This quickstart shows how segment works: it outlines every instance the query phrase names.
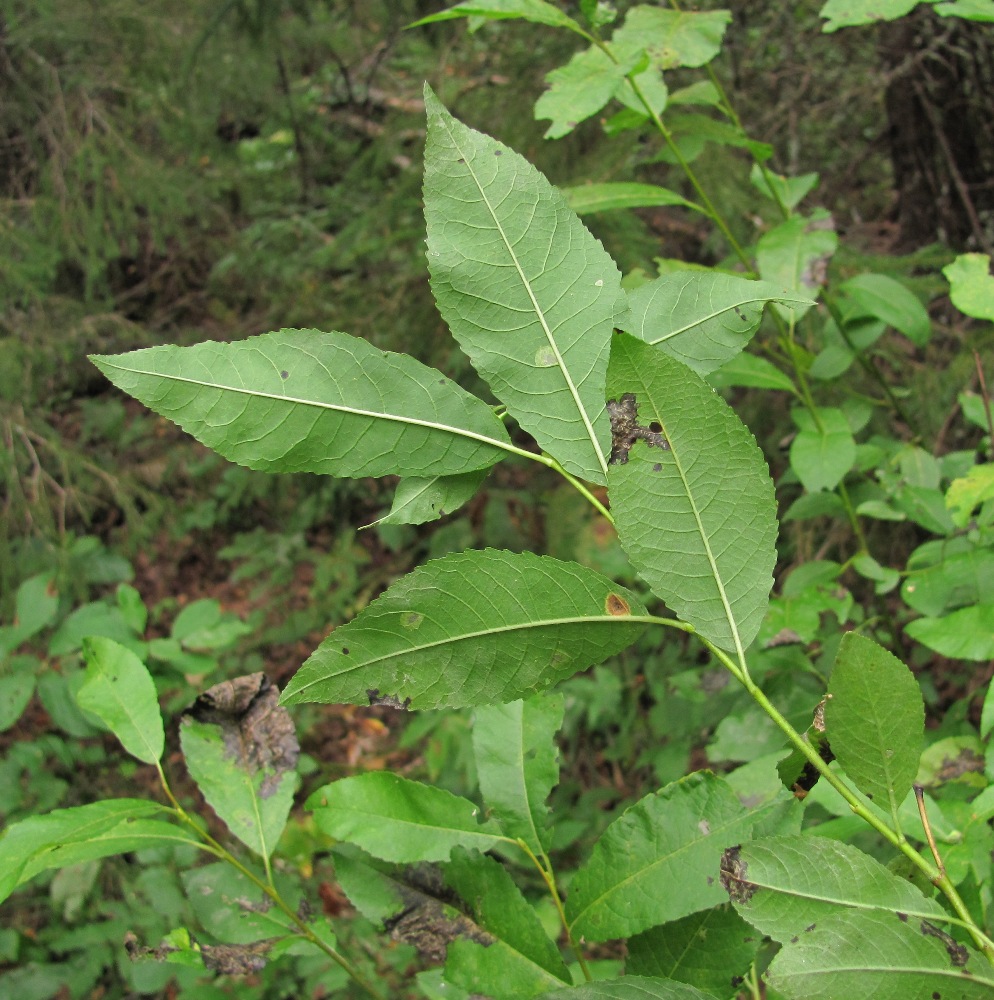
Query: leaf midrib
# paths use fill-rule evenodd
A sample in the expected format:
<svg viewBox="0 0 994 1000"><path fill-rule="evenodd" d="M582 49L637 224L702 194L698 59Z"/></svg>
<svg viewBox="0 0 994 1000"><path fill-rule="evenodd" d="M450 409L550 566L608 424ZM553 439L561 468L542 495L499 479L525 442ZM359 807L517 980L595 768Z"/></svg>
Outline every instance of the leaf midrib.
<svg viewBox="0 0 994 1000"><path fill-rule="evenodd" d="M398 657L406 657L439 647L491 636L536 628L554 627L562 625L594 623L595 624L654 623L660 620L650 615L601 615L597 616L575 616L551 619L543 619L505 625L500 627L464 633L358 661L347 669L335 673L332 677L336 678L345 676L352 672ZM292 698L316 685L327 682L330 677L323 677L288 691ZM387 612L387 614L410 613L409 608L403 612ZM361 627L368 628L368 624L364 622ZM361 631L358 625L355 631Z"/></svg>
<svg viewBox="0 0 994 1000"><path fill-rule="evenodd" d="M484 443L512 454L535 456L500 440L460 427L394 413L371 411L352 406L331 403L217 383L169 373L152 372L105 363L108 368L134 375L149 377L194 385L206 388L259 398L335 411L378 420L385 420L449 433Z"/></svg>
<svg viewBox="0 0 994 1000"><path fill-rule="evenodd" d="M554 336L548 324L545 314L523 269L511 243L502 226L481 182L473 168L470 157L460 144L448 123L440 119L449 136L451 142L463 156L464 165L474 182L510 257L529 298L549 345L553 352L558 366L583 422L587 435L593 446L602 474L607 476L607 461L587 412L580 398L578 390L566 365Z"/></svg>
<svg viewBox="0 0 994 1000"><path fill-rule="evenodd" d="M761 296L740 300L727 307L715 310L708 314L697 319L654 340L645 340L651 346L656 346L668 340L685 333L705 323L716 319L725 314L745 306L760 304L764 305L769 302L784 304L788 302L795 302L799 304L807 304L809 300L785 296L774 298Z"/></svg>

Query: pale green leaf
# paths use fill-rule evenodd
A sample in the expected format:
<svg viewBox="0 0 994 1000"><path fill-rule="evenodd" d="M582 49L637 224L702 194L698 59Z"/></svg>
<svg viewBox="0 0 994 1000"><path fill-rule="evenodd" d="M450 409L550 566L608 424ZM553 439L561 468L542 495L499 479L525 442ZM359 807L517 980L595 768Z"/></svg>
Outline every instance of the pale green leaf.
<svg viewBox="0 0 994 1000"><path fill-rule="evenodd" d="M957 527L966 528L976 507L994 498L994 462L972 467L965 476L955 479L950 485L945 498L945 505L951 513L953 522Z"/></svg>
<svg viewBox="0 0 994 1000"><path fill-rule="evenodd" d="M719 52L726 27L731 20L731 13L726 10L698 12L670 10L648 5L639 5L629 11L624 23L612 36L612 45L618 53L629 57L636 52L645 51L653 65L664 71L679 67L700 67L711 61Z"/></svg>
<svg viewBox="0 0 994 1000"><path fill-rule="evenodd" d="M844 912L825 917L807 931L800 928L797 943L787 943L772 963L767 975L772 986L793 1000L838 1000L845 997L879 1000L933 1000L937 997L959 1000L989 1000L994 993L994 980L987 965L963 946L936 936L932 925L919 920L903 921L896 915L878 912Z"/></svg>
<svg viewBox="0 0 994 1000"><path fill-rule="evenodd" d="M931 320L920 300L905 286L890 277L879 274L861 274L844 282L840 288L863 312L878 319L904 334L917 346L925 346L931 337Z"/></svg>
<svg viewBox="0 0 994 1000"><path fill-rule="evenodd" d="M463 0L465 1L438 13L422 18L408 27L416 27L436 22L467 17L481 17L489 20L520 19L553 27L563 27L582 32L581 26L551 3L541 0Z"/></svg>
<svg viewBox="0 0 994 1000"><path fill-rule="evenodd" d="M634 595L586 567L528 553L485 550L456 553L426 564L398 581L351 622L335 630L310 657L287 686L283 703L311 701L366 704L380 700L415 709L503 703L531 694L611 656L630 646L644 630L645 608Z"/></svg>
<svg viewBox="0 0 994 1000"><path fill-rule="evenodd" d="M924 731L924 708L921 692L911 671L895 656L870 639L855 632L848 632L842 638L830 678L825 716L827 738L841 767L859 790L876 801L879 806L894 813L911 788L918 769Z"/></svg>
<svg viewBox="0 0 994 1000"><path fill-rule="evenodd" d="M372 524L421 524L436 520L458 509L475 495L489 471L485 469L459 475L429 478L406 477L398 483L390 511Z"/></svg>
<svg viewBox="0 0 994 1000"><path fill-rule="evenodd" d="M540 854L549 848L548 810L545 801L559 779L559 755L555 737L563 722L564 706L562 695L546 695L496 706L478 708L474 714L473 743L477 774L484 803L508 836L522 838L534 853Z"/></svg>
<svg viewBox="0 0 994 1000"><path fill-rule="evenodd" d="M795 215L764 234L757 244L756 259L761 278L778 286L809 297L825 283L828 262L837 247L838 239L831 216L819 209L809 218ZM800 318L809 308L778 307L786 317Z"/></svg>
<svg viewBox="0 0 994 1000"><path fill-rule="evenodd" d="M432 290L444 319L480 374L522 427L572 474L602 484L605 480L610 427L603 400L612 329L625 306L617 265L569 208L565 199L528 161L496 141L463 125L451 117L427 88L428 139L425 157L425 205Z"/></svg>
<svg viewBox="0 0 994 1000"><path fill-rule="evenodd" d="M661 116L668 104L669 92L661 70L651 64L640 72L633 72L622 82L614 95L616 99L645 120L651 112ZM642 52L638 52L638 67L646 60Z"/></svg>
<svg viewBox="0 0 994 1000"><path fill-rule="evenodd" d="M774 193L779 201L789 209L793 209L819 182L819 174L813 172L791 177L778 174L769 169L764 170L754 162L750 172L750 181L759 192L769 198L774 198Z"/></svg>
<svg viewBox="0 0 994 1000"><path fill-rule="evenodd" d="M609 382L609 398L619 401L627 394L634 394L638 424L644 432L661 434L666 446L637 439L624 462L617 448L609 472L609 494L621 542L636 569L657 595L699 633L725 650L744 650L754 638L766 613L775 557L776 507L772 484L764 458L750 432L712 389L684 365L635 338L619 334L615 339Z"/></svg>
<svg viewBox="0 0 994 1000"><path fill-rule="evenodd" d="M570 207L575 212L581 215L619 209L678 205L700 211L704 209L669 189L652 184L632 182L608 182L585 184L563 190Z"/></svg>
<svg viewBox="0 0 994 1000"><path fill-rule="evenodd" d="M745 976L761 943L752 928L727 904L692 914L680 919L650 929L628 940L626 971L633 975L656 976L680 981L721 996L727 995L732 976Z"/></svg>
<svg viewBox="0 0 994 1000"><path fill-rule="evenodd" d="M823 32L830 33L844 27L863 25L888 20L894 20L910 13L918 4L920 0L827 0L820 12L820 16L827 19L827 23L823 26Z"/></svg>
<svg viewBox="0 0 994 1000"><path fill-rule="evenodd" d="M741 352L759 326L765 305L772 301L809 306L812 302L766 282L750 280L713 272L678 272L665 275L643 285L628 294L629 316L620 328L649 344L660 348L701 375L707 375Z"/></svg>
<svg viewBox="0 0 994 1000"><path fill-rule="evenodd" d="M551 124L543 136L548 139L558 139L568 134L580 123L600 111L614 96L632 65L631 61L623 63L613 60L600 48L593 46L575 54L566 65L553 70L545 76L549 88L539 98L535 105L535 120L550 120Z"/></svg>
<svg viewBox="0 0 994 1000"><path fill-rule="evenodd" d="M450 947L446 964L446 979L470 992L501 996L529 997L572 980L555 944L544 931L535 911L524 898L505 868L494 858L456 848L445 871L445 881L468 905L469 914L479 928L498 939L486 944L478 940L463 940Z"/></svg>
<svg viewBox="0 0 994 1000"><path fill-rule="evenodd" d="M950 284L950 297L953 304L961 312L974 318L994 321L994 278L990 270L990 257L984 254L973 253L959 255L953 262L945 267L942 272Z"/></svg>
<svg viewBox="0 0 994 1000"><path fill-rule="evenodd" d="M4 829L0 842L0 901L7 898L17 887L44 870L62 867L88 860L165 844L200 843L178 827L151 817L165 815L169 810L154 801L131 799L111 799L87 805L58 810L11 824Z"/></svg>
<svg viewBox="0 0 994 1000"><path fill-rule="evenodd" d="M704 992L690 985L662 979L639 976L626 976L620 979L610 981L594 982L545 994L538 1000L718 1000L713 994Z"/></svg>
<svg viewBox="0 0 994 1000"><path fill-rule="evenodd" d="M25 655L9 657L0 661L0 732L4 732L18 721L35 691L36 675L41 667L39 660L32 656Z"/></svg>
<svg viewBox="0 0 994 1000"><path fill-rule="evenodd" d="M502 424L487 405L436 371L407 356L383 351L344 333L286 330L233 343L208 342L186 348L164 346L113 356L91 358L113 383L233 462L264 471L311 472L350 477L395 475L451 475L489 467L504 457L510 442Z"/></svg>
<svg viewBox="0 0 994 1000"><path fill-rule="evenodd" d="M914 621L905 626L905 632L920 643L948 658L984 661L994 658L994 602L985 602L956 610L942 617L925 617Z"/></svg>
<svg viewBox="0 0 994 1000"><path fill-rule="evenodd" d="M180 725L180 740L187 768L209 805L243 843L264 859L270 856L284 828L298 783L296 768L299 747L288 711L278 705L279 691L260 673L220 683L200 696Z"/></svg>
<svg viewBox="0 0 994 1000"><path fill-rule="evenodd" d="M818 423L809 412L799 408L794 411L794 419L800 429L790 446L790 459L791 467L804 487L810 492L834 489L851 469L856 458L856 446L851 429L844 413L836 408L818 407Z"/></svg>
<svg viewBox="0 0 994 1000"><path fill-rule="evenodd" d="M934 9L942 17L954 16L973 21L985 23L994 23L994 0L951 0L951 2L945 2L937 4Z"/></svg>
<svg viewBox="0 0 994 1000"><path fill-rule="evenodd" d="M133 652L111 639L100 637L88 637L83 640L83 655L87 665L85 680L75 696L80 707L101 719L120 741L126 751L145 763L154 764L161 759L164 748L164 731L155 684L146 667Z"/></svg>
<svg viewBox="0 0 994 1000"><path fill-rule="evenodd" d="M842 908L853 910L873 910L941 920L945 912L936 901L925 896L911 882L891 872L882 864L853 846L820 836L797 836L755 840L730 849L722 860L722 882L739 913L764 934L784 944L805 928Z"/></svg>
<svg viewBox="0 0 994 1000"><path fill-rule="evenodd" d="M714 388L737 386L779 390L796 393L794 385L789 377L764 358L749 354L741 353L724 363L721 368L709 374L707 381Z"/></svg>
<svg viewBox="0 0 994 1000"><path fill-rule="evenodd" d="M721 903L725 897L717 876L723 850L748 838L757 815L746 811L733 791L723 780L709 772L698 772L639 801L613 822L596 843L590 858L572 877L566 910L573 937L596 941L629 936L664 922L674 920Z"/></svg>
<svg viewBox="0 0 994 1000"><path fill-rule="evenodd" d="M22 642L34 635L53 622L57 613L59 602L59 595L52 572L46 572L32 577L21 583L17 590L15 602L15 616L13 628L17 636L18 642Z"/></svg>
<svg viewBox="0 0 994 1000"><path fill-rule="evenodd" d="M305 806L312 811L319 829L335 839L355 844L374 856L387 861L407 863L448 860L453 848L458 846L487 851L503 840L500 829L491 821L480 824L478 807L470 801L439 788L412 781L390 772L369 772L361 775L336 781L319 789L308 798Z"/></svg>

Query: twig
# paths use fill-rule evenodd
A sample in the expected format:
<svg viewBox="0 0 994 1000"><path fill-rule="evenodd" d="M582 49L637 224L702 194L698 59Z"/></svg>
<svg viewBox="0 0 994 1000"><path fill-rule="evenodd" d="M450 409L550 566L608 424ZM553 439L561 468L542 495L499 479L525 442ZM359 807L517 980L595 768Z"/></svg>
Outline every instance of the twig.
<svg viewBox="0 0 994 1000"><path fill-rule="evenodd" d="M932 832L924 801L924 787L915 783L913 787L917 802L918 809L923 828L940 876L940 881L946 877L946 872Z"/></svg>

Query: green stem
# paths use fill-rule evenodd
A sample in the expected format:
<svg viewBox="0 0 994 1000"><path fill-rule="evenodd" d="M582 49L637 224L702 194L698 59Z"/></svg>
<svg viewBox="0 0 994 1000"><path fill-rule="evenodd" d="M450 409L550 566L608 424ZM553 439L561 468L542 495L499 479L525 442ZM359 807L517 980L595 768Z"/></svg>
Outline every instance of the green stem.
<svg viewBox="0 0 994 1000"><path fill-rule="evenodd" d="M994 943L977 926L950 879L915 849L906 839L870 810L838 775L768 699L764 692L745 674L727 653L703 638L699 637L712 653L743 685L751 696L785 735L790 743L801 753L827 782L843 797L854 813L875 830L895 848L902 853L942 891L963 923L977 947L984 953L990 963L994 966Z"/></svg>
<svg viewBox="0 0 994 1000"><path fill-rule="evenodd" d="M603 516L614 526L615 521L611 513L583 482L566 471L555 459L551 459L549 466L562 476Z"/></svg>
<svg viewBox="0 0 994 1000"><path fill-rule="evenodd" d="M585 958L573 939L562 901L556 883L550 860L543 851L541 861L522 838L515 842L531 861L539 872L548 889L557 911L570 948L576 957L582 972L587 982L592 982L592 976Z"/></svg>
<svg viewBox="0 0 994 1000"><path fill-rule="evenodd" d="M209 852L231 865L265 894L297 928L299 934L322 951L345 971L356 983L377 1000L387 1000L386 996L363 976L361 972L343 955L316 935L306 922L285 902L273 883L260 878L196 823L175 798L159 762L156 765L163 790L172 805L178 819L191 828L204 843Z"/></svg>

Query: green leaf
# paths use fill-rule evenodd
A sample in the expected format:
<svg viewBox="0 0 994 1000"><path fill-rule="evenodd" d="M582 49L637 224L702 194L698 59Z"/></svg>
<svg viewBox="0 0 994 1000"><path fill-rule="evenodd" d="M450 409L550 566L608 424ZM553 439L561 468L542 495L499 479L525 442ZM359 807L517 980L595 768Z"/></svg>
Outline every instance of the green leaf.
<svg viewBox="0 0 994 1000"><path fill-rule="evenodd" d="M436 371L407 356L379 350L366 342L339 332L286 330L233 343L209 342L186 348L163 346L121 355L90 358L113 383L230 460L254 469L279 472L311 472L349 477L397 475L450 475L488 467L503 458L510 443L503 426L488 406Z"/></svg>
<svg viewBox="0 0 994 1000"><path fill-rule="evenodd" d="M709 385L715 388L739 386L779 390L797 393L790 378L766 359L753 355L741 353L724 363L721 368L710 374L707 379Z"/></svg>
<svg viewBox="0 0 994 1000"><path fill-rule="evenodd" d="M905 922L892 914L856 911L828 915L807 931L801 930L797 942L786 945L772 963L767 974L772 987L794 1000L838 1000L842 997L871 997L875 1000L933 1000L936 996L968 1000L989 1000L994 989L994 980L976 957L973 961L974 968L968 972L969 950L951 940L935 937L934 926L918 920Z"/></svg>
<svg viewBox="0 0 994 1000"><path fill-rule="evenodd" d="M200 847L200 842L172 824L148 818L168 814L169 810L155 802L131 799L111 799L87 805L58 810L8 825L0 838L0 902L16 888L44 870L64 867L84 861L151 847L184 843Z"/></svg>
<svg viewBox="0 0 994 1000"><path fill-rule="evenodd" d="M555 737L563 722L564 704L561 694L520 700L504 705L478 708L474 714L473 743L477 774L485 805L510 838L520 837L536 855L549 849L548 808L544 802L559 779L559 755Z"/></svg>
<svg viewBox="0 0 994 1000"><path fill-rule="evenodd" d="M408 26L412 28L436 22L467 17L480 17L490 20L513 19L519 18L553 27L563 27L582 32L581 26L575 21L546 0L463 0L465 1L438 13L423 18Z"/></svg>
<svg viewBox="0 0 994 1000"><path fill-rule="evenodd" d="M910 13L918 4L920 0L827 0L820 12L820 16L827 19L828 23L823 26L823 33L831 33L843 27L856 26L887 20L894 20Z"/></svg>
<svg viewBox="0 0 994 1000"><path fill-rule="evenodd" d="M54 621L59 606L59 593L55 586L53 573L42 573L25 580L18 588L15 601L15 616L13 628L18 638L18 643L23 642L43 629Z"/></svg>
<svg viewBox="0 0 994 1000"><path fill-rule="evenodd" d="M748 838L757 815L746 811L726 782L709 772L698 772L640 800L612 823L596 843L589 859L575 874L571 883L566 909L573 935L593 942L628 936L718 904L725 898L717 877L722 850Z"/></svg>
<svg viewBox="0 0 994 1000"><path fill-rule="evenodd" d="M990 270L990 257L983 253L960 254L953 262L945 267L942 272L950 284L950 297L953 304L959 311L974 318L994 321L994 278Z"/></svg>
<svg viewBox="0 0 994 1000"><path fill-rule="evenodd" d="M906 576L901 592L904 602L923 615L935 617L954 610L980 602L986 595L994 593L994 549L977 547L965 539L933 540L918 547L908 560Z"/></svg>
<svg viewBox="0 0 994 1000"><path fill-rule="evenodd" d="M835 489L852 467L856 457L856 444L845 414L837 408L818 407L819 424L808 411L797 408L793 414L795 421L800 429L790 446L790 465L800 481L809 492Z"/></svg>
<svg viewBox="0 0 994 1000"><path fill-rule="evenodd" d="M555 944L544 931L535 911L527 902L504 867L491 857L456 848L445 871L446 883L468 904L470 915L479 928L498 939L487 944L473 940L461 940L450 947L446 967L446 979L474 994L483 991L490 995L530 997L563 983L571 983L571 978Z"/></svg>
<svg viewBox="0 0 994 1000"><path fill-rule="evenodd" d="M591 183L563 189L570 208L580 215L620 209L677 205L703 212L702 208L673 191L657 185L632 182L610 182L606 183Z"/></svg>
<svg viewBox="0 0 994 1000"><path fill-rule="evenodd" d="M269 858L285 826L298 783L296 765L299 748L290 714L278 704L279 692L260 672L220 683L200 696L181 722L180 741L188 769L205 799L238 839L263 858Z"/></svg>
<svg viewBox="0 0 994 1000"><path fill-rule="evenodd" d="M376 520L373 524L421 524L436 520L458 509L473 497L488 474L486 469L460 475L429 478L405 477L398 483L390 511L384 516Z"/></svg>
<svg viewBox="0 0 994 1000"><path fill-rule="evenodd" d="M953 523L959 528L967 527L976 507L994 498L994 463L974 466L964 477L955 479L950 485L945 498L946 507L951 512Z"/></svg>
<svg viewBox="0 0 994 1000"><path fill-rule="evenodd" d="M945 2L937 4L934 9L938 15L943 17L954 16L973 21L985 23L994 23L994 0L951 0L951 2Z"/></svg>
<svg viewBox="0 0 994 1000"><path fill-rule="evenodd" d="M600 48L592 46L586 50L575 53L567 64L546 74L546 79L549 89L541 95L535 105L535 119L552 121L544 136L548 139L558 139L568 134L580 123L600 111L615 95L633 64L633 60L621 62L613 60Z"/></svg>
<svg viewBox="0 0 994 1000"><path fill-rule="evenodd" d="M762 933L782 943L787 943L804 928L843 908L853 911L877 911L943 920L944 911L938 902L923 895L911 882L893 873L882 864L853 846L820 836L798 836L756 840L730 849L722 860L721 881L739 913Z"/></svg>
<svg viewBox="0 0 994 1000"><path fill-rule="evenodd" d="M0 663L0 732L4 732L18 721L35 691L36 675L41 670L41 664L34 656L13 656Z"/></svg>
<svg viewBox="0 0 994 1000"><path fill-rule="evenodd" d="M843 635L829 681L829 697L825 711L826 733L839 764L858 789L894 814L911 788L918 769L924 731L924 709L921 692L912 673L899 659L870 639L854 632Z"/></svg>
<svg viewBox="0 0 994 1000"><path fill-rule="evenodd" d="M453 848L458 846L487 851L503 840L500 829L491 821L478 823L479 809L474 803L439 788L418 783L389 772L371 772L340 780L320 788L308 798L305 807L313 811L319 829L335 839L353 843L374 856L388 861L405 863L448 860Z"/></svg>
<svg viewBox="0 0 994 1000"><path fill-rule="evenodd" d="M668 447L637 439L624 460L616 447L609 473L609 494L621 542L635 567L656 594L700 634L723 649L744 650L754 638L766 612L775 559L776 511L773 487L764 458L750 432L712 389L682 364L633 337L616 336L609 380L609 398L620 402L626 394L634 394L637 420L644 433L658 430Z"/></svg>
<svg viewBox="0 0 994 1000"><path fill-rule="evenodd" d="M906 287L892 278L879 274L861 274L843 283L840 288L863 312L880 320L903 333L915 344L920 347L927 344L931 336L931 320L920 300Z"/></svg>
<svg viewBox="0 0 994 1000"><path fill-rule="evenodd" d="M545 994L538 1000L718 1000L713 994L703 992L692 986L663 979L634 976L627 976L613 981L594 982Z"/></svg>
<svg viewBox="0 0 994 1000"><path fill-rule="evenodd" d="M523 428L533 435L542 449L557 458L570 473L598 483L605 482L609 429L603 394L612 330L625 305L617 266L569 208L563 196L527 161L500 143L455 121L426 87L428 139L425 157L425 204L432 289L441 314L477 370Z"/></svg>
<svg viewBox="0 0 994 1000"><path fill-rule="evenodd" d="M819 173L808 173L793 177L784 176L768 169L764 171L759 165L754 163L750 172L750 181L759 192L769 198L773 198L774 193L787 208L792 209L819 183Z"/></svg>
<svg viewBox="0 0 994 1000"><path fill-rule="evenodd" d="M308 701L366 704L378 701L416 709L504 703L535 692L618 653L633 643L644 629L645 608L634 595L586 567L528 553L488 550L459 552L425 564L396 583L351 622L335 630L308 659L288 685L282 700L287 704Z"/></svg>
<svg viewBox="0 0 994 1000"><path fill-rule="evenodd" d="M617 52L627 56L644 50L653 66L666 71L680 67L701 67L711 61L719 52L726 27L731 20L731 13L726 10L691 12L669 10L647 5L639 5L629 11L623 25L613 33L611 44Z"/></svg>
<svg viewBox="0 0 994 1000"><path fill-rule="evenodd" d="M130 650L110 639L99 637L88 637L83 640L83 654L87 667L85 679L76 696L79 706L101 719L121 742L127 752L147 764L154 764L161 759L164 748L164 731L155 684L145 665Z"/></svg>
<svg viewBox="0 0 994 1000"><path fill-rule="evenodd" d="M741 352L760 324L764 307L770 300L811 306L812 302L770 284L717 273L678 272L665 275L641 286L628 294L630 315L622 325L622 329L651 345L657 346L701 375L707 375Z"/></svg>
<svg viewBox="0 0 994 1000"><path fill-rule="evenodd" d="M825 281L827 265L837 246L838 240L831 217L822 210L818 210L808 219L798 215L783 222L762 236L757 245L756 258L761 278L785 289L793 290L802 295L816 293ZM788 317L800 318L809 307L800 308L778 307Z"/></svg>
<svg viewBox="0 0 994 1000"><path fill-rule="evenodd" d="M914 639L938 653L949 658L982 661L994 658L994 601L962 608L942 617L925 617L912 622L905 626L905 632Z"/></svg>
<svg viewBox="0 0 994 1000"><path fill-rule="evenodd" d="M627 943L628 958L625 971L633 975L645 975L677 980L721 996L727 995L731 976L744 976L757 952L759 941L749 925L728 904L688 915L681 919L652 928L630 939Z"/></svg>

